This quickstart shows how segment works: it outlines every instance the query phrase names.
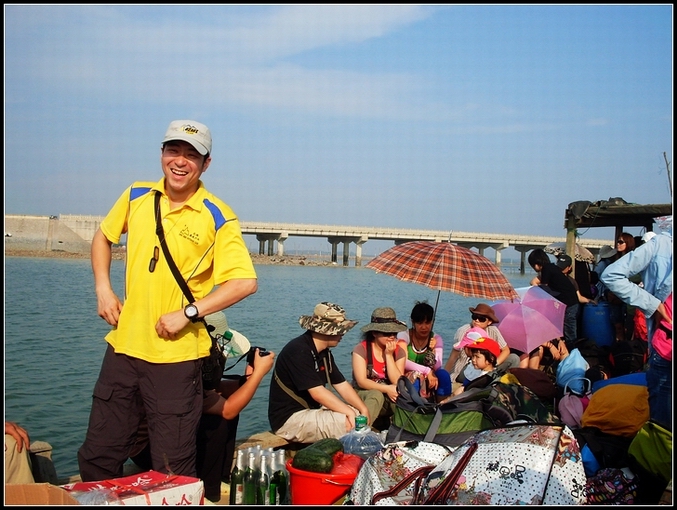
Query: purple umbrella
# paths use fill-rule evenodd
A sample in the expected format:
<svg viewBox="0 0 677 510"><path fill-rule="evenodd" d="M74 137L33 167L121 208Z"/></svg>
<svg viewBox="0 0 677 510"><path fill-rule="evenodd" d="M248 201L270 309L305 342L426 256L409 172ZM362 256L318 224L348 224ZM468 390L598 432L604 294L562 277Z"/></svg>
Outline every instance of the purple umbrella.
<svg viewBox="0 0 677 510"><path fill-rule="evenodd" d="M563 336L563 325L566 306L546 291L537 286L515 288L520 297L513 301L499 301L491 306L500 322L496 325L509 346L524 353L530 352L547 341Z"/></svg>

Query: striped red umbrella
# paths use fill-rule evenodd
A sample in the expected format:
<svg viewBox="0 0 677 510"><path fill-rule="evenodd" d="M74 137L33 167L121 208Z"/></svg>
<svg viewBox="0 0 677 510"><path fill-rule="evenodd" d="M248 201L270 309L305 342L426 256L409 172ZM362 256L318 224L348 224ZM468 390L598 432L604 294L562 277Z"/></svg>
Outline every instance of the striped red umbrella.
<svg viewBox="0 0 677 510"><path fill-rule="evenodd" d="M487 258L469 249L448 242L414 241L395 246L383 252L371 260L366 266L378 272L393 276L403 281L420 284L439 291L447 291L468 297L483 298L492 301L517 298L519 296L507 278L496 265Z"/></svg>

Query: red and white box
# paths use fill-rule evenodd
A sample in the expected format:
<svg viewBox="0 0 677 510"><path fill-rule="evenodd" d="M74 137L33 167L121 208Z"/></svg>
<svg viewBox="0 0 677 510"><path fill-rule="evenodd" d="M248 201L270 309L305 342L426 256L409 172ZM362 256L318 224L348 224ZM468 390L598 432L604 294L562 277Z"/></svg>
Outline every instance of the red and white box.
<svg viewBox="0 0 677 510"><path fill-rule="evenodd" d="M84 504L154 505L204 505L204 486L202 480L192 477L176 475L167 475L153 470L124 477L94 482L79 482L60 486Z"/></svg>

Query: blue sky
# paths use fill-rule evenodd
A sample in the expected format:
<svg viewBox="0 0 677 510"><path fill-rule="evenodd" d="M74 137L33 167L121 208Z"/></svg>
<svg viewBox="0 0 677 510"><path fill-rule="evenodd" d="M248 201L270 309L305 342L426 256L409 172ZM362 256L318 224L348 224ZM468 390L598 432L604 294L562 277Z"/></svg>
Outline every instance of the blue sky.
<svg viewBox="0 0 677 510"><path fill-rule="evenodd" d="M194 119L209 125L213 136L213 161L203 180L209 189L229 203L243 221L267 221L564 236L563 218L568 202L619 197L634 203L671 203L671 192L663 152L672 164L673 108L673 5L552 6L340 5L239 5L204 6L5 5L5 212L9 214L104 214L132 181L160 179L160 141L171 119ZM591 231L589 238L608 237Z"/></svg>

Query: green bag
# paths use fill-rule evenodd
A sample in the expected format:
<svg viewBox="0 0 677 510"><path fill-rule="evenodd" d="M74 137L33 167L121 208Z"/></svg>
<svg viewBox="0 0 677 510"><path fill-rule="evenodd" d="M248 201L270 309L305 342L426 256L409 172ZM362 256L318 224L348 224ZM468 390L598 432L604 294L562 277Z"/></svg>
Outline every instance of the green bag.
<svg viewBox="0 0 677 510"><path fill-rule="evenodd" d="M640 466L649 473L660 478L666 483L672 479L672 432L664 428L652 421L649 421L644 424L630 444L628 451L629 456Z"/></svg>
<svg viewBox="0 0 677 510"><path fill-rule="evenodd" d="M469 389L444 404L430 402L420 396L407 377L402 376L398 381L398 394L395 411L386 438L387 443L401 441L417 440L452 446L458 446L477 431L504 425L514 420L515 417L511 410L500 404L501 396L499 391L492 387Z"/></svg>

